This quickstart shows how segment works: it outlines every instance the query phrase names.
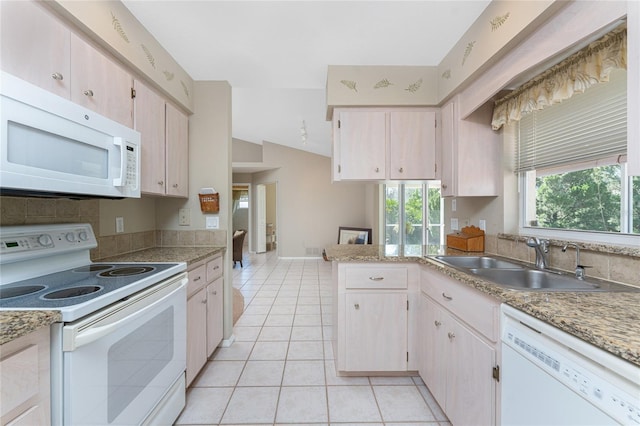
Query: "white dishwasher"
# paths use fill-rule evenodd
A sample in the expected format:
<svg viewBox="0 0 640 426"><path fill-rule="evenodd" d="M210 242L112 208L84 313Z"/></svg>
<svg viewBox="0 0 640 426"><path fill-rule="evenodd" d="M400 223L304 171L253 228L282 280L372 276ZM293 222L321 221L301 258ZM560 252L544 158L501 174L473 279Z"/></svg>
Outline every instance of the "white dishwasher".
<svg viewBox="0 0 640 426"><path fill-rule="evenodd" d="M502 342L501 391L501 425L564 425L640 425L640 367L588 343L503 303L501 307Z"/></svg>

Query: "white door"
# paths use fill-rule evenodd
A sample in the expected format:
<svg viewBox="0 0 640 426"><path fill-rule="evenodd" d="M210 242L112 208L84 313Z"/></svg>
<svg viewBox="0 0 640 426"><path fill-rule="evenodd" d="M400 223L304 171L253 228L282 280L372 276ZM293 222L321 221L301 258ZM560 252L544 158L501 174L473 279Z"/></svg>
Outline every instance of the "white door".
<svg viewBox="0 0 640 426"><path fill-rule="evenodd" d="M266 252L266 188L264 184L259 184L256 188L256 212L257 216L256 253L262 253Z"/></svg>

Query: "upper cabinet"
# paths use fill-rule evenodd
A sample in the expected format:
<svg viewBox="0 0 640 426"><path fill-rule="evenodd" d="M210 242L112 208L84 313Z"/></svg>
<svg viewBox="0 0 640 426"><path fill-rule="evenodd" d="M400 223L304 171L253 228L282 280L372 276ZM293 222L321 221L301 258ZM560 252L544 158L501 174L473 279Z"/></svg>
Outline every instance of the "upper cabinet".
<svg viewBox="0 0 640 426"><path fill-rule="evenodd" d="M132 100L132 76L121 67L76 35L71 32L71 100L74 102L101 114L129 127L133 127Z"/></svg>
<svg viewBox="0 0 640 426"><path fill-rule="evenodd" d="M134 103L135 129L141 133L141 192L150 194L188 197L188 117L139 80L134 81L135 94Z"/></svg>
<svg viewBox="0 0 640 426"><path fill-rule="evenodd" d="M502 181L502 147L500 134L492 130L490 125L492 113L492 104L488 103L477 110L464 120L459 117L459 101L456 98L442 107L441 114L442 127L441 132L441 151L442 163L440 173L442 197L453 196L457 197L472 196L496 196L500 194L500 185Z"/></svg>
<svg viewBox="0 0 640 426"><path fill-rule="evenodd" d="M434 109L428 108L336 108L333 114L333 180L400 180L431 179L435 178L436 164L435 150L436 142L436 114Z"/></svg>
<svg viewBox="0 0 640 426"><path fill-rule="evenodd" d="M40 5L35 2L1 2L1 37L2 69L9 73L58 95L62 96L129 127L133 127L131 90L132 86L132 76L121 67L72 32Z"/></svg>

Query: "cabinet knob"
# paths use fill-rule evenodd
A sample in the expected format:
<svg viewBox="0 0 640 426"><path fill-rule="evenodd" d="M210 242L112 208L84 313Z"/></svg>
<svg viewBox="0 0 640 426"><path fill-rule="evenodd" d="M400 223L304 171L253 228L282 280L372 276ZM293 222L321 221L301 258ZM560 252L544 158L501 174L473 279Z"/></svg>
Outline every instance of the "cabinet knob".
<svg viewBox="0 0 640 426"><path fill-rule="evenodd" d="M401 169L400 167L398 171L401 173L403 173L403 169L401 166Z"/></svg>
<svg viewBox="0 0 640 426"><path fill-rule="evenodd" d="M205 300L204 298L201 302L201 303L206 304L207 302L206 298Z"/></svg>
<svg viewBox="0 0 640 426"><path fill-rule="evenodd" d="M447 189L447 185L445 184L440 185L443 187L441 188L446 190Z"/></svg>
<svg viewBox="0 0 640 426"><path fill-rule="evenodd" d="M443 324L440 321L436 320L435 319L434 324L437 327L439 327Z"/></svg>
<svg viewBox="0 0 640 426"><path fill-rule="evenodd" d="M213 290L215 291L212 291L212 293L213 295L217 295L217 291Z"/></svg>
<svg viewBox="0 0 640 426"><path fill-rule="evenodd" d="M443 298L449 301L451 301L453 298L451 296L445 295L447 294L443 292L442 295Z"/></svg>
<svg viewBox="0 0 640 426"><path fill-rule="evenodd" d="M217 265L212 269L216 270L220 268L221 267Z"/></svg>
<svg viewBox="0 0 640 426"><path fill-rule="evenodd" d="M83 93L85 96L92 97L94 96L94 92L93 91L89 89L90 90L85 90Z"/></svg>
<svg viewBox="0 0 640 426"><path fill-rule="evenodd" d="M197 276L199 277L194 278L194 282L199 281L201 278L201 276Z"/></svg>
<svg viewBox="0 0 640 426"><path fill-rule="evenodd" d="M173 184L173 186L172 184L173 188L178 188L178 184Z"/></svg>
<svg viewBox="0 0 640 426"><path fill-rule="evenodd" d="M61 81L63 80L63 76L62 74L58 72L54 72L52 75L52 78L55 80Z"/></svg>
<svg viewBox="0 0 640 426"><path fill-rule="evenodd" d="M360 308L359 304L357 303L353 305L355 306L354 307L356 310Z"/></svg>
<svg viewBox="0 0 640 426"><path fill-rule="evenodd" d="M161 180L157 182L159 184L157 185L163 186L164 185L164 181Z"/></svg>
<svg viewBox="0 0 640 426"><path fill-rule="evenodd" d="M379 168L377 166L375 169L376 174L377 173L379 172Z"/></svg>
<svg viewBox="0 0 640 426"><path fill-rule="evenodd" d="M448 332L448 337L451 341L452 340L456 337L454 333L452 332Z"/></svg>

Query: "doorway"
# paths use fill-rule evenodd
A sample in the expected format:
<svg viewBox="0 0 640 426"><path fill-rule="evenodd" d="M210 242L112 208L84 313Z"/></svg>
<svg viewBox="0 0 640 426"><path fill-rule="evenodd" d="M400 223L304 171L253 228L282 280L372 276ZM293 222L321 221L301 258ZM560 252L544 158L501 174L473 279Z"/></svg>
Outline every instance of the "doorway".
<svg viewBox="0 0 640 426"><path fill-rule="evenodd" d="M232 211L232 232L242 229L247 231L247 234L244 240L244 245L248 247L248 252L252 249L250 241L252 232L251 225L251 213L250 204L251 184L234 183L232 187L232 198L233 202Z"/></svg>
<svg viewBox="0 0 640 426"><path fill-rule="evenodd" d="M267 183L256 185L256 204L255 208L256 216L256 253L263 253L268 251L277 250L277 183Z"/></svg>

